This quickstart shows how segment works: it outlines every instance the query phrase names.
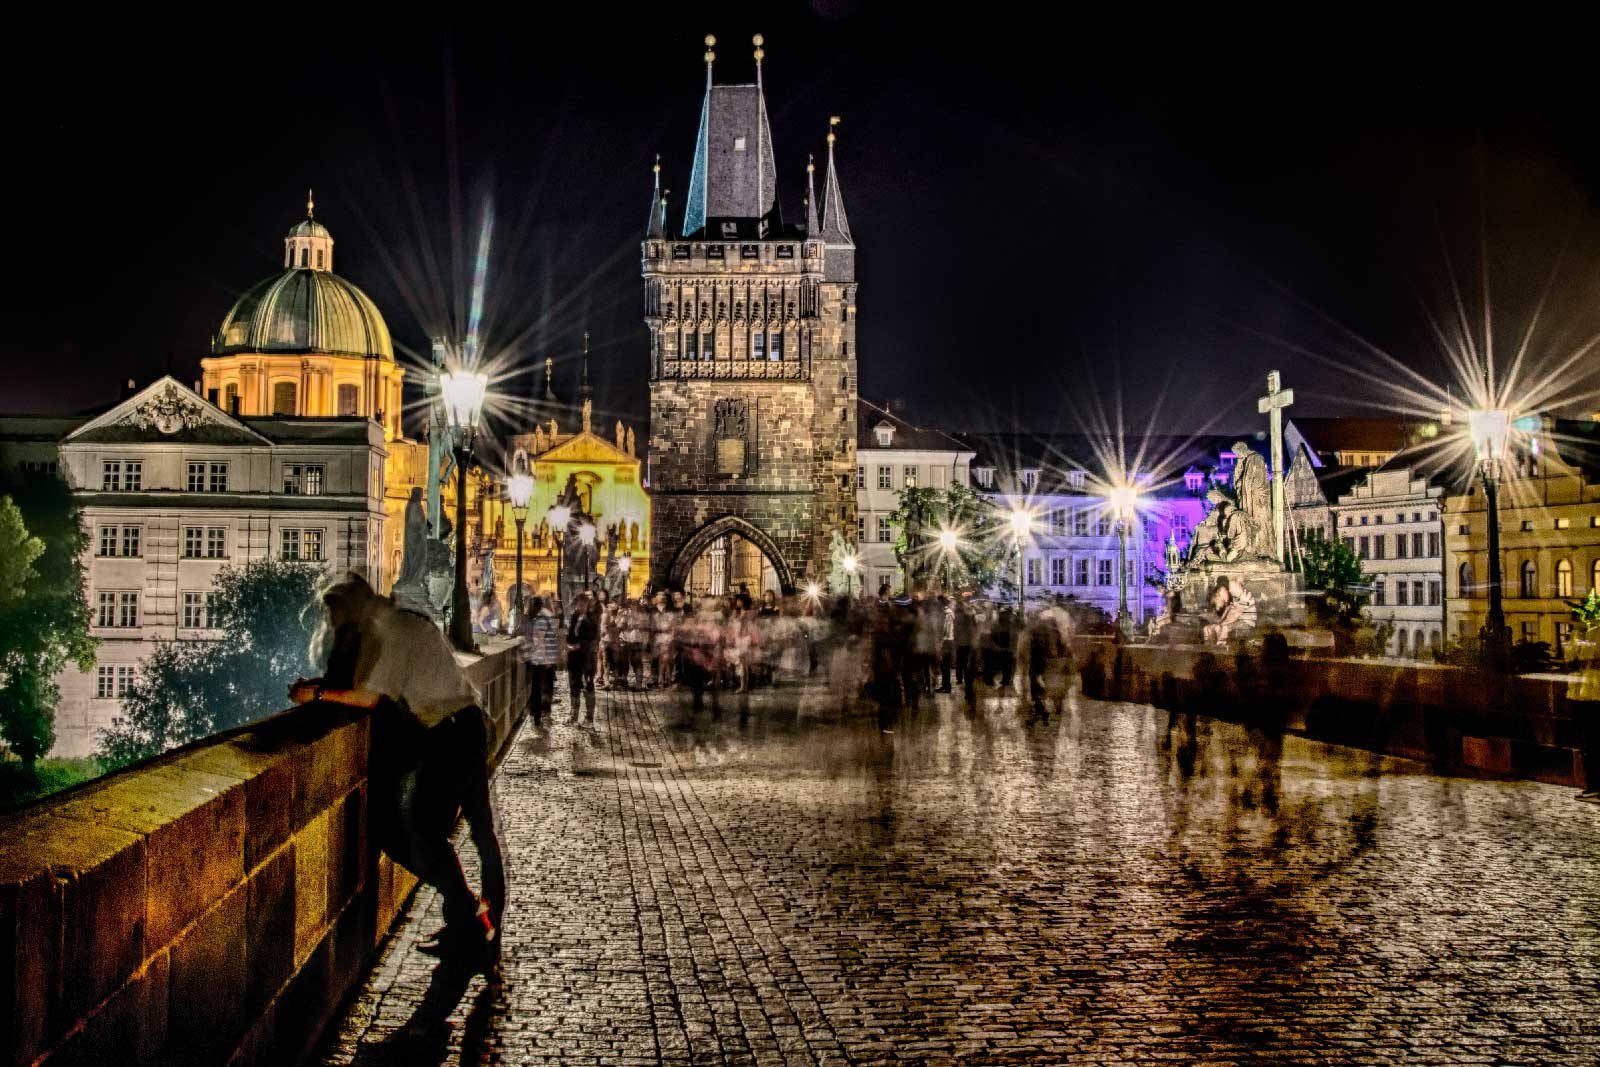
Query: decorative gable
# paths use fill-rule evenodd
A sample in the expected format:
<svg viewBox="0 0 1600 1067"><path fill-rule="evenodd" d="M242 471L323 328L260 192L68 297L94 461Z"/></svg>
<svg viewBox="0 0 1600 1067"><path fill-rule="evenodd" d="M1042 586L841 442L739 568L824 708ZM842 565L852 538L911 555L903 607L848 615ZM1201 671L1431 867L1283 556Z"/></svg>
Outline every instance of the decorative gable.
<svg viewBox="0 0 1600 1067"><path fill-rule="evenodd" d="M258 445L270 444L266 438L230 416L169 376L164 377L69 435L63 443L108 443L169 440L177 442L222 444L235 443Z"/></svg>

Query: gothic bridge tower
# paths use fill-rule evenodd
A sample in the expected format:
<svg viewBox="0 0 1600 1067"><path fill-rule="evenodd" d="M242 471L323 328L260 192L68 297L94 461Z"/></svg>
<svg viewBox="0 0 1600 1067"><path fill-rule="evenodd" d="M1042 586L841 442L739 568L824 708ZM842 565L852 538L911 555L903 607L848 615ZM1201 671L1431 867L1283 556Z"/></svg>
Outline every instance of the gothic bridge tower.
<svg viewBox="0 0 1600 1067"><path fill-rule="evenodd" d="M775 156L762 87L762 38L757 35L754 84L714 84L712 38L707 38L705 91L681 227L672 228L658 164L642 259L650 353L651 417L647 464L653 509L651 555L659 583L711 593L795 589L828 573L828 548L834 531L855 542L856 295L855 252L834 163L835 119L830 119L822 203L815 200L813 166L808 165L804 226L784 223L778 194Z"/></svg>

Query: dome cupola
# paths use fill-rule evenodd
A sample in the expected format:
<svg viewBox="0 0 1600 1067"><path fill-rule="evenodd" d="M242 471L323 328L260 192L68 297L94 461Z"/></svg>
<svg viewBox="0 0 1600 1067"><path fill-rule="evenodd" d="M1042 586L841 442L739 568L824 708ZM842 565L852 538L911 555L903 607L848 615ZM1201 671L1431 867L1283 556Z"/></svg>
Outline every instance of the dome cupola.
<svg viewBox="0 0 1600 1067"><path fill-rule="evenodd" d="M314 219L314 202L311 190L308 190L306 219L293 226L285 239L285 269L307 269L331 272L333 239L327 228Z"/></svg>

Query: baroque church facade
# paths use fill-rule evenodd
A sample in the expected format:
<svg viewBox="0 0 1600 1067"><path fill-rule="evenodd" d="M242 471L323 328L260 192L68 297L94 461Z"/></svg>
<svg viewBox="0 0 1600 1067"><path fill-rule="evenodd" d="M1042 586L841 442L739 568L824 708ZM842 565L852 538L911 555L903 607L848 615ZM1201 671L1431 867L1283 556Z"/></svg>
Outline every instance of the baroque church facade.
<svg viewBox="0 0 1600 1067"><path fill-rule="evenodd" d="M775 158L762 81L762 39L756 36L754 84L717 84L712 78L714 38L707 37L705 89L687 196L675 221L656 166L656 188L641 249L649 346L651 409L647 456L652 508L650 547L657 584L708 593L793 589L827 575L829 544L835 531L853 545L856 524L854 487L857 378L855 249L834 163L835 119L830 121L822 199L816 198L814 165L808 165L804 225L785 223L780 206Z"/></svg>

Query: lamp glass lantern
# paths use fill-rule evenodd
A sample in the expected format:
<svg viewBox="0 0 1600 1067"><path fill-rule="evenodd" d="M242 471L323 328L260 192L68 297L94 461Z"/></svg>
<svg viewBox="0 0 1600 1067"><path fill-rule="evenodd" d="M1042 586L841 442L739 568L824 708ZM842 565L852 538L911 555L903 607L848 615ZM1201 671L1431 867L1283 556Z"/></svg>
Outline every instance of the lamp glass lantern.
<svg viewBox="0 0 1600 1067"><path fill-rule="evenodd" d="M1468 413L1468 425L1475 456L1480 464L1496 464L1504 457L1509 440L1513 421L1509 411L1498 409L1478 409Z"/></svg>
<svg viewBox="0 0 1600 1067"><path fill-rule="evenodd" d="M440 396L445 410L448 427L459 447L468 447L478 428L487 391L488 379L485 373L459 370L439 374Z"/></svg>

